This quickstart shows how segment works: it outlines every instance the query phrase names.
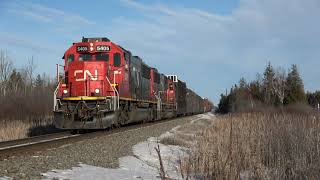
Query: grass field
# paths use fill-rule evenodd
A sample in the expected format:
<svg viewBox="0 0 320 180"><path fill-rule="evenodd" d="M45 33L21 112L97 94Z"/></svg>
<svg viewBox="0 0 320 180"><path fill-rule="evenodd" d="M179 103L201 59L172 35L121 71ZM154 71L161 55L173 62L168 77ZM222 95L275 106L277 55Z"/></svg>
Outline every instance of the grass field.
<svg viewBox="0 0 320 180"><path fill-rule="evenodd" d="M191 156L185 162L185 167L192 173L208 179L238 179L242 178L251 179L255 178L262 179L320 179L320 119L318 115L314 115L302 113L282 112L258 112L256 113L242 113L223 116L218 117L214 127L205 130L197 136L197 144L193 150Z"/></svg>
<svg viewBox="0 0 320 180"><path fill-rule="evenodd" d="M192 140L183 141L186 137L174 136L178 140L170 139L164 139L163 143L189 146L191 150L189 157L181 160L182 175L183 179L264 179L320 179L320 118L319 114L302 112L270 111L266 112L237 113L221 116L217 116L214 121L214 125L204 128L194 127L198 130Z"/></svg>

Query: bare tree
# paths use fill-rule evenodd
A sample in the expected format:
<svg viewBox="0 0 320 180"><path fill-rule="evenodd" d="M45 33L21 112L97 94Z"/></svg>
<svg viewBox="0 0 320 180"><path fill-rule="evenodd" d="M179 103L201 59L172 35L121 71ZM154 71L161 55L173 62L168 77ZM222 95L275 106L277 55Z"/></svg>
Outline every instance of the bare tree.
<svg viewBox="0 0 320 180"><path fill-rule="evenodd" d="M276 71L275 73L275 77L273 83L272 82L273 93L278 97L281 104L282 106L284 103L285 94L286 84L286 71L282 68L279 67Z"/></svg>
<svg viewBox="0 0 320 180"><path fill-rule="evenodd" d="M54 88L54 80L47 75L39 76L38 81L38 87L34 86L37 84L35 80L35 66L33 58L29 58L27 65L20 69L16 69L13 64L13 63L6 52L0 49L0 118L0 122L8 120L31 121L49 120L48 117L52 116L51 104L53 104L52 99ZM19 111L16 111L18 107Z"/></svg>
<svg viewBox="0 0 320 180"><path fill-rule="evenodd" d="M12 61L10 59L7 54L8 53L3 50L0 50L0 91L1 95L5 96L6 94L6 89L9 78L11 73L12 73L13 65Z"/></svg>
<svg viewBox="0 0 320 180"><path fill-rule="evenodd" d="M25 76L27 85L28 86L30 91L32 91L34 82L33 83L33 78L36 67L35 63L34 65L34 59L32 55L31 59L28 59L28 62L26 66L24 71L26 72L24 72Z"/></svg>

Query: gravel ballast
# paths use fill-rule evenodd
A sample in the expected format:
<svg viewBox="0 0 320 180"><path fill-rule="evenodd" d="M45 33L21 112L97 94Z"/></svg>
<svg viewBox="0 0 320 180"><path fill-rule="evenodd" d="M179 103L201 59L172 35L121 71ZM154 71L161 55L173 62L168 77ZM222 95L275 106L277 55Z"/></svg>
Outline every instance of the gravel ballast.
<svg viewBox="0 0 320 180"><path fill-rule="evenodd" d="M85 164L109 168L118 168L118 158L125 156L132 155L132 146L142 141L144 141L149 137L155 137L159 136L163 133L170 130L175 127L187 123L197 116L192 116L190 117L178 118L176 119L140 128L97 137L89 140L81 141L71 144L67 144L60 147L40 152L37 152L32 155L17 157L12 157L6 160L0 161L0 177L10 177L16 179L39 179L43 178L40 174L56 169L69 169L78 165L80 162Z"/></svg>

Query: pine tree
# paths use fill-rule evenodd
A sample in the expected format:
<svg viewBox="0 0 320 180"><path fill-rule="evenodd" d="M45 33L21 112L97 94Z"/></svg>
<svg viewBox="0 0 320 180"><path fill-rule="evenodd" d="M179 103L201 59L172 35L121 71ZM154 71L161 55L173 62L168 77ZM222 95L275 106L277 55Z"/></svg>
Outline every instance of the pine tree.
<svg viewBox="0 0 320 180"><path fill-rule="evenodd" d="M247 84L246 80L242 77L239 81L239 88L242 89L247 88Z"/></svg>
<svg viewBox="0 0 320 180"><path fill-rule="evenodd" d="M297 65L293 64L287 77L286 82L286 87L284 103L287 104L292 104L301 102L305 102L305 95L303 82L298 71L298 69Z"/></svg>
<svg viewBox="0 0 320 180"><path fill-rule="evenodd" d="M42 88L44 84L43 81L43 80L40 75L41 74L38 74L35 81L35 87L38 88Z"/></svg>
<svg viewBox="0 0 320 180"><path fill-rule="evenodd" d="M221 94L220 103L219 101L217 112L218 110L218 113L224 114L230 112L229 95L227 95Z"/></svg>
<svg viewBox="0 0 320 180"><path fill-rule="evenodd" d="M274 69L271 64L269 61L268 64L265 70L263 76L264 74L263 81L263 86L264 102L269 105L275 104L274 103L273 85L274 81L275 75L275 73Z"/></svg>
<svg viewBox="0 0 320 180"><path fill-rule="evenodd" d="M317 91L313 93L309 92L307 92L306 97L307 100L309 105L313 107L314 108L318 108L318 104L320 103L320 91Z"/></svg>
<svg viewBox="0 0 320 180"><path fill-rule="evenodd" d="M14 69L13 70L9 78L8 87L12 93L16 93L20 91L22 91L22 90L24 86L24 84L21 74Z"/></svg>

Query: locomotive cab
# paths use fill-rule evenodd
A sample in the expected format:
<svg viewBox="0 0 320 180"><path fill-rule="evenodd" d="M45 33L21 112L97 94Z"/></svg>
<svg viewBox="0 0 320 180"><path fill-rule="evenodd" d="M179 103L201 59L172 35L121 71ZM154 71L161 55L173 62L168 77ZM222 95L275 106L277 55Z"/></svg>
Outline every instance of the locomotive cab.
<svg viewBox="0 0 320 180"><path fill-rule="evenodd" d="M109 41L107 38L83 38L82 42L73 44L66 52L64 56L64 61L65 65L64 67L65 75L64 88L60 88L59 97L63 97L65 99L68 97L78 97L82 96L99 97L111 96L115 94L115 90L119 92L121 87L120 86L122 79L121 73L124 69L124 60L122 50Z"/></svg>

